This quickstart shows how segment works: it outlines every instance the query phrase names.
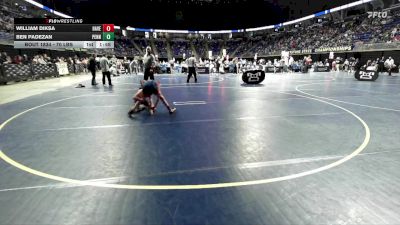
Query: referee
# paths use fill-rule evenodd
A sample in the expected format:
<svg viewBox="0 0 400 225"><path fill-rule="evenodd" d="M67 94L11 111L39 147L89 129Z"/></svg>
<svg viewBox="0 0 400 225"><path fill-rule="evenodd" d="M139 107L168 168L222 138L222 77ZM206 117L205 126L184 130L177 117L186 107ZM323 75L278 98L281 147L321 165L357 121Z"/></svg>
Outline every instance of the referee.
<svg viewBox="0 0 400 225"><path fill-rule="evenodd" d="M154 80L154 70L156 58L155 57L151 52L153 51L149 45L146 49L146 53L143 59L144 67L145 71L144 72L144 80L148 81L149 77L152 80Z"/></svg>
<svg viewBox="0 0 400 225"><path fill-rule="evenodd" d="M196 59L193 53L192 54L191 56L188 60L187 58L188 72L187 83L189 83L190 77L191 79L192 75L194 75L195 81L196 84L197 82L196 65Z"/></svg>

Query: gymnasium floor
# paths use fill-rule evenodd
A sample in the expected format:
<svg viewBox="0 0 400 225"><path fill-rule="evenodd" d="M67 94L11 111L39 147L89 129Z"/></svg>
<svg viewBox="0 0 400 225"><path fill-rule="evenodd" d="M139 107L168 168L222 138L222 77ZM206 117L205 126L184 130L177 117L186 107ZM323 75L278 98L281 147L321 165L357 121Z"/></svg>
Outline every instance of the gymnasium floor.
<svg viewBox="0 0 400 225"><path fill-rule="evenodd" d="M86 88L78 89L71 86L0 105L0 150L0 224L261 224L400 224L400 77L381 76L376 82L360 82L345 73L312 73L308 74L267 74L266 80L259 86L244 86L240 77L232 74L216 76L201 75L197 84L186 84L184 75L157 76L165 96L177 109L177 113L171 116L161 104L153 118L145 111L131 119L126 115L138 86L139 76L124 76L114 79L114 87L91 87L89 80L85 81Z"/></svg>

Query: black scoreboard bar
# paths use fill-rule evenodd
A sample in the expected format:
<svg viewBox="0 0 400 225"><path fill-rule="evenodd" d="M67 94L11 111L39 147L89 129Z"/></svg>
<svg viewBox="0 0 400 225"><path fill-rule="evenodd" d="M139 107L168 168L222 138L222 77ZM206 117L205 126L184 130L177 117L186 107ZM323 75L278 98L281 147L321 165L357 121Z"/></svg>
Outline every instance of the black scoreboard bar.
<svg viewBox="0 0 400 225"><path fill-rule="evenodd" d="M14 18L14 48L62 48L66 47L71 48L114 48L114 24L98 24L82 19L52 19L30 18Z"/></svg>

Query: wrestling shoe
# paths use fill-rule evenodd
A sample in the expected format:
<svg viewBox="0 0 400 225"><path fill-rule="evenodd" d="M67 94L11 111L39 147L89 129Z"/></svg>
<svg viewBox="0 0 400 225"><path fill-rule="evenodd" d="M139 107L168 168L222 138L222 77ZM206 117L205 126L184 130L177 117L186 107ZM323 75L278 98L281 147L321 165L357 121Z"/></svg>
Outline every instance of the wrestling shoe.
<svg viewBox="0 0 400 225"><path fill-rule="evenodd" d="M173 114L176 110L176 108L171 108L169 112L171 114Z"/></svg>

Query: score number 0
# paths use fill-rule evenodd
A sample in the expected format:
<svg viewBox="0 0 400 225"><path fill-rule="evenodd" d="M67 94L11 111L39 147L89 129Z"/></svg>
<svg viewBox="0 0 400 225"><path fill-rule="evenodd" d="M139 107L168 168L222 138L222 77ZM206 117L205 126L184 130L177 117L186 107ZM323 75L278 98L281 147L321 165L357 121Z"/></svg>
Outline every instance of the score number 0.
<svg viewBox="0 0 400 225"><path fill-rule="evenodd" d="M114 24L103 24L103 32L114 32Z"/></svg>
<svg viewBox="0 0 400 225"><path fill-rule="evenodd" d="M113 41L114 39L114 24L103 24L103 31L102 40L105 41Z"/></svg>

